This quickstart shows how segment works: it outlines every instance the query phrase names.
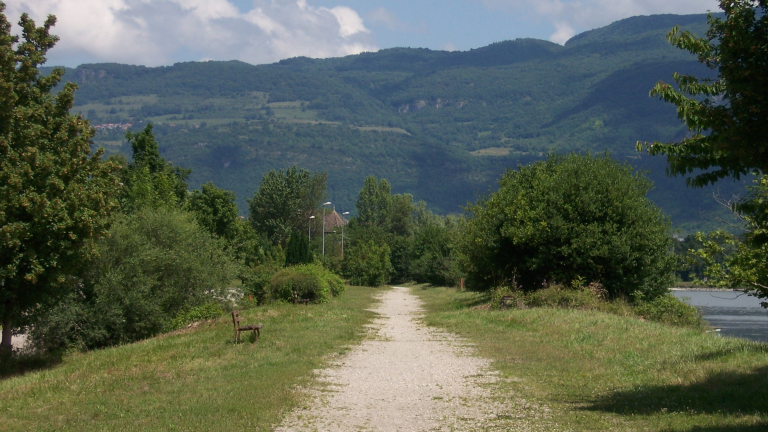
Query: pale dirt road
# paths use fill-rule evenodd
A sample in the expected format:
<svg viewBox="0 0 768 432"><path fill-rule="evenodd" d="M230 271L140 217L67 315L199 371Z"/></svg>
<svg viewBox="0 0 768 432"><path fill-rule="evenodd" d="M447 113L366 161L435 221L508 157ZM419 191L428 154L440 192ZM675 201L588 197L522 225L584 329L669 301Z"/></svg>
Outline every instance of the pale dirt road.
<svg viewBox="0 0 768 432"><path fill-rule="evenodd" d="M547 409L528 403L518 395L501 394L497 387L500 377L491 368L488 360L475 356L472 347L453 335L430 329L419 321L420 301L405 288L396 287L383 293L379 305L373 310L380 315L373 324L369 338L342 357L328 369L317 371L321 384L318 388L306 390L311 395L309 405L293 411L275 431L404 431L551 430L553 425L547 421Z"/></svg>

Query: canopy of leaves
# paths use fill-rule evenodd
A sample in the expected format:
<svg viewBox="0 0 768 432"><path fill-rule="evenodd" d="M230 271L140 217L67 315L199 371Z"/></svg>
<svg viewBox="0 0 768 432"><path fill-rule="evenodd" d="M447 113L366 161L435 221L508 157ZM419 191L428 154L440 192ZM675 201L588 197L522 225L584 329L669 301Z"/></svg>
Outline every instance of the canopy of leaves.
<svg viewBox="0 0 768 432"><path fill-rule="evenodd" d="M701 38L675 27L667 35L668 40L675 46L695 54L709 68L717 71L717 79L702 79L686 74L674 74L679 90L661 81L651 90L651 94L677 106L678 115L693 135L673 143L656 142L647 145L649 154L666 154L670 173L676 175L696 174L688 180L691 185L702 186L726 177L739 177L756 169L768 173L768 0L722 0L719 5L725 13L725 19L709 15L709 28L705 37Z"/></svg>
<svg viewBox="0 0 768 432"><path fill-rule="evenodd" d="M303 231L309 222L309 218L326 198L327 173L311 173L307 170L298 168L295 166L286 170L272 171L264 175L261 184L249 202L250 214L250 220L256 232L265 233L273 243L284 243L293 231Z"/></svg>
<svg viewBox="0 0 768 432"><path fill-rule="evenodd" d="M4 13L5 5L0 2L0 312L3 328L2 348L11 349L11 331L18 321L39 304L62 293L61 286L71 280L93 252L93 240L106 234L107 217L117 206L118 179L112 174L119 166L101 161L102 151L90 154L90 141L95 131L78 115L70 115L69 110L73 107L75 85L67 84L55 96L50 92L59 83L64 71L56 68L49 76L41 76L37 68L45 62L45 55L58 39L48 33L56 20L51 15L40 28L25 14L20 18L21 38L11 35L11 26Z"/></svg>
<svg viewBox="0 0 768 432"><path fill-rule="evenodd" d="M458 245L470 285L480 289L488 289L498 285L519 284L526 290L534 290L553 282L569 283L578 278L603 284L611 296L628 295L636 291L652 296L662 293L669 285L674 260L670 253L669 222L659 209L645 197L652 184L643 176L633 172L632 168L611 160L608 155L601 157L573 154L566 156L551 154L544 161L508 171L499 182L499 190L467 208L473 216L466 222Z"/></svg>
<svg viewBox="0 0 768 432"><path fill-rule="evenodd" d="M208 182L203 185L200 190L194 190L190 195L187 202L187 207L197 218L200 225L210 232L218 237L232 241L237 235L237 225L238 216L237 207L235 203L235 194L230 191L218 188L212 183Z"/></svg>
<svg viewBox="0 0 768 432"><path fill-rule="evenodd" d="M239 267L229 253L224 250L222 240L216 239L199 226L192 215L179 209L145 209L120 217L110 230L110 235L98 243L99 257L94 260L79 293L52 307L35 326L34 339L43 347L51 349L73 346L91 348L130 342L152 336L163 330L165 325L181 311L223 297L228 284L236 277Z"/></svg>

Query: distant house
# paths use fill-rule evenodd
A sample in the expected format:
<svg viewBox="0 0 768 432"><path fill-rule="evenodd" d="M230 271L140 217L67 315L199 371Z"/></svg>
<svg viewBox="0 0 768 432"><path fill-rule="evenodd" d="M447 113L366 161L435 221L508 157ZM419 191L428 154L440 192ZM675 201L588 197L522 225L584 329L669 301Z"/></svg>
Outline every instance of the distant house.
<svg viewBox="0 0 768 432"><path fill-rule="evenodd" d="M332 213L328 213L325 217L325 232L328 233L335 232L336 228L338 228L344 225L348 224L349 220L345 219L338 213L334 210Z"/></svg>

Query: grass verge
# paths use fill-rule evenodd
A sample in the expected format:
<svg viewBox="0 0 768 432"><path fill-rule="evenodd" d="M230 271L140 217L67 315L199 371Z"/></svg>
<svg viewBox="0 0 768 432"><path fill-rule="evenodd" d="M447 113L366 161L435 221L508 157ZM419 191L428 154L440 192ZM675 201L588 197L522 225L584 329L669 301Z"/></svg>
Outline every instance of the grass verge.
<svg viewBox="0 0 768 432"><path fill-rule="evenodd" d="M244 343L234 345L231 317L225 316L192 330L183 330L129 345L67 356L56 367L0 381L1 431L178 430L268 430L282 419L283 415L298 404L302 395L296 388L311 384L313 378L311 371L322 366L329 357L342 353L364 336L364 326L373 319L374 313L366 310L373 304L374 289L351 286L343 296L325 304L308 306L270 305L242 311L243 324L264 323L262 335L257 344L243 332Z"/></svg>
<svg viewBox="0 0 768 432"><path fill-rule="evenodd" d="M724 432L768 430L768 345L736 339L718 337L696 330L679 328L601 312L542 308L522 310L514 309L497 311L475 307L488 302L488 297L481 294L444 288L425 288L418 286L411 288L425 303L425 323L464 336L477 346L479 355L489 358L505 379L499 383L512 398L514 394L550 407L551 423L561 430L680 431L699 431Z"/></svg>

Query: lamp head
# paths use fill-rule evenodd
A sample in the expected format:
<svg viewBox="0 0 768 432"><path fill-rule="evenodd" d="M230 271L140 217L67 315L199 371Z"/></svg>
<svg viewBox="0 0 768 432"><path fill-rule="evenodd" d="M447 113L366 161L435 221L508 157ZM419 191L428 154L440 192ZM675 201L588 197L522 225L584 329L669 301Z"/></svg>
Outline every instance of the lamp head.
<svg viewBox="0 0 768 432"><path fill-rule="evenodd" d="M348 215L350 213L348 211L346 212L341 213L344 215Z"/></svg>
<svg viewBox="0 0 768 432"><path fill-rule="evenodd" d="M333 203L329 202L327 202L323 204L323 206L327 205L331 205Z"/></svg>
<svg viewBox="0 0 768 432"><path fill-rule="evenodd" d="M316 217L313 215L309 217L309 219L313 219Z"/></svg>

